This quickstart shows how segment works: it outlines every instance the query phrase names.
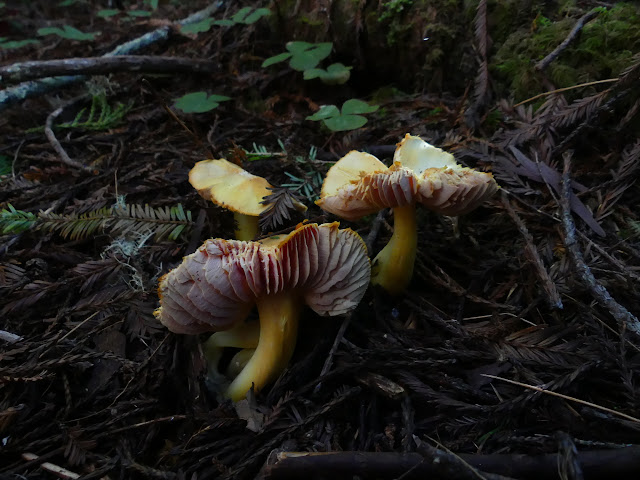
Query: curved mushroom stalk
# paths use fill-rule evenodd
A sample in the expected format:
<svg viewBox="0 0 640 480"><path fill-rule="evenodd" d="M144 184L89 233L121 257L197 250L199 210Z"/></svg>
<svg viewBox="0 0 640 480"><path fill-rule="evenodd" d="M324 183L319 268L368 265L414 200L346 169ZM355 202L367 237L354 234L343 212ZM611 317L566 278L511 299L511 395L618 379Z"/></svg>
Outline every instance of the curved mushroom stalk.
<svg viewBox="0 0 640 480"><path fill-rule="evenodd" d="M220 239L209 240L194 253L184 258L182 264L161 278L158 290L160 295L161 306L154 313L159 320L172 331L179 333L196 333L207 331L225 330L211 336L205 349L213 365L217 365L222 349L226 346L244 348L232 362L246 363L224 395L235 400L242 399L253 384L257 392L281 374L291 357L295 348L299 314L305 303L319 315L332 316L344 314L354 309L363 297L370 280L370 263L364 243L358 234L349 229L340 230L338 222L320 225L314 224L300 225L287 236L272 237L262 242L229 241ZM255 326L242 324L250 308L257 303L259 315L259 335L256 343ZM248 350L255 347L253 354Z"/></svg>
<svg viewBox="0 0 640 480"><path fill-rule="evenodd" d="M208 377L207 376L208 384L212 386L214 390L219 390L219 386L227 383L226 378L219 370L219 364L225 348L231 347L245 349L253 349L257 347L260 333L259 322L240 322L235 326L228 330L217 332L211 335L207 341L203 344L204 356L207 361Z"/></svg>
<svg viewBox="0 0 640 480"><path fill-rule="evenodd" d="M392 295L397 295L403 292L408 286L412 277L417 250L417 229L415 204L393 209L394 223L394 228L392 236L388 243L378 254L372 262L372 271L371 284L379 285Z"/></svg>
<svg viewBox="0 0 640 480"><path fill-rule="evenodd" d="M226 372L228 378L236 378L244 368L247 364L255 352L255 348L246 348L237 352L232 358Z"/></svg>
<svg viewBox="0 0 640 480"><path fill-rule="evenodd" d="M245 366L232 382L225 394L234 401L242 400L253 385L254 392L257 393L274 380L284 371L294 351L296 343L299 317L304 303L295 295L288 292L265 296L257 300L257 304L260 321L260 327L259 340L255 351Z"/></svg>

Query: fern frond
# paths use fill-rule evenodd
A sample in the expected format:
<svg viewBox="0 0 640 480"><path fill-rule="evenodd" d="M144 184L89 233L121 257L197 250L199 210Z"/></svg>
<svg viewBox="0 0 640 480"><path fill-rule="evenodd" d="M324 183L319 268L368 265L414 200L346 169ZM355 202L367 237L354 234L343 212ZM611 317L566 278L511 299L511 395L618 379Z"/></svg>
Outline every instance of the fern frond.
<svg viewBox="0 0 640 480"><path fill-rule="evenodd" d="M8 208L0 211L0 234L19 233L31 229L38 221L37 217L33 213L17 210L10 204L8 204Z"/></svg>
<svg viewBox="0 0 640 480"><path fill-rule="evenodd" d="M7 209L0 210L0 233L17 233L32 228L59 233L62 237L74 240L87 238L97 231L109 232L115 236L134 232L147 235L157 241L167 238L175 241L183 232L192 228L194 224L190 210L186 212L181 204L152 209L149 205L125 204L112 207L106 207L90 212L79 214L60 214L48 212L40 212L36 215L32 213L20 211L9 205Z"/></svg>
<svg viewBox="0 0 640 480"><path fill-rule="evenodd" d="M112 233L123 235L131 231L140 232L146 232L151 235L157 240L167 237L171 240L177 239L182 232L188 227L192 227L194 223L190 211L185 211L181 204L174 206L168 206L155 209L146 205L130 205L119 206L113 207L113 214L115 222L112 228Z"/></svg>
<svg viewBox="0 0 640 480"><path fill-rule="evenodd" d="M552 118L552 125L557 128L566 127L573 125L590 117L601 104L611 91L609 90L605 90L594 95L577 100L563 109L555 113Z"/></svg>

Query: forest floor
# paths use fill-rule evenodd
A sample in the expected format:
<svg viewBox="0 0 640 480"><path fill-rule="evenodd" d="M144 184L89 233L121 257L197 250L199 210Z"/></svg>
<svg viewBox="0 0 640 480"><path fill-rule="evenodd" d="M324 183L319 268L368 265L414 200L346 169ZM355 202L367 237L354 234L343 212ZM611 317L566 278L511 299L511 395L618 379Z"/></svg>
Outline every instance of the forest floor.
<svg viewBox="0 0 640 480"><path fill-rule="evenodd" d="M236 19L192 34L171 23L207 7L208 1L141 3L138 10L97 14L101 7L82 1L63 8L47 2L2 3L0 59L5 67L24 61L100 56L151 31L158 37L134 53L158 57L174 56L208 61L130 70L69 80L67 85L29 84L29 99L12 98L20 81L2 70L0 141L0 478L23 478L67 478L367 478L632 478L640 469L640 283L640 161L639 110L640 59L637 55L613 81L581 90L569 101L561 91L521 105L489 96L490 76L480 41L478 79L469 78L467 92L444 93L381 87L352 71L354 82L338 86L305 79L285 62L262 68L262 61L283 51L284 42L266 41L267 19L249 22L236 3L206 11L202 18ZM419 252L412 283L405 294L394 298L371 288L357 309L347 317L323 318L305 310L293 360L275 384L242 403L221 402L207 389L200 337L171 334L153 317L158 279L208 238L232 238L233 216L200 197L188 182L188 172L198 160L224 157L296 194L310 209L276 226L266 218L265 233L290 229L305 218L318 223L337 220L314 205L327 169L350 149L367 150L388 163L407 132L453 153L460 164L491 172L502 188L476 211L457 219L419 211ZM306 119L324 104L341 104L352 97L380 106L359 129L339 131ZM392 216L384 214L340 225L352 227L379 252L391 235ZM201 114L176 107L177 98L200 91L215 95ZM53 34L28 39L23 32L57 26ZM12 35L31 41L16 49L5 45ZM84 41L64 24L97 35ZM338 452L331 455L298 455L290 452Z"/></svg>

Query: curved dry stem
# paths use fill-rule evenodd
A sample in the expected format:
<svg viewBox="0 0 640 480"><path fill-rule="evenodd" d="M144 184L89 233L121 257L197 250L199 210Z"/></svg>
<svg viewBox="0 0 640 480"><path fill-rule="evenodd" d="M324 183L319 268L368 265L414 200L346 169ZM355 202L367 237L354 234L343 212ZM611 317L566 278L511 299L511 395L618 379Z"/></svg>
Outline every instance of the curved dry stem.
<svg viewBox="0 0 640 480"><path fill-rule="evenodd" d="M256 393L278 377L287 365L295 349L299 316L302 306L301 300L291 292L285 292L262 297L257 301L260 323L260 331L258 345L253 355L241 372L233 381L226 392L226 396L235 401L242 400L253 385Z"/></svg>
<svg viewBox="0 0 640 480"><path fill-rule="evenodd" d="M393 209L394 219L394 229L393 234L389 242L376 256L372 264L372 273L371 284L379 285L392 295L397 295L403 292L411 282L417 249L417 226L415 205L411 204Z"/></svg>
<svg viewBox="0 0 640 480"><path fill-rule="evenodd" d="M236 212L234 212L234 218L236 227L234 231L237 240L244 241L250 241L257 237L259 232L259 217L255 216L247 215Z"/></svg>

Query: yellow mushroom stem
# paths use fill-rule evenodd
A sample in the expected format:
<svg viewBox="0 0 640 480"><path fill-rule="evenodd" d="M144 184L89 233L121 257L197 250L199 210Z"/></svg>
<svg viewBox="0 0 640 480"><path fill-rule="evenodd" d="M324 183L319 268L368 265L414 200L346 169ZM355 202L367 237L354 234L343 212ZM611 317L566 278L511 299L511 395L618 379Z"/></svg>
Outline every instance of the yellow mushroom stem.
<svg viewBox="0 0 640 480"><path fill-rule="evenodd" d="M245 348L236 353L231 360L227 369L226 373L229 378L235 378L247 364L255 352L255 348Z"/></svg>
<svg viewBox="0 0 640 480"><path fill-rule="evenodd" d="M393 234L388 244L378 254L373 261L371 283L375 285L379 285L392 295L397 295L403 292L410 283L413 272L417 249L417 227L415 203L401 207L393 208L394 224Z"/></svg>
<svg viewBox="0 0 640 480"><path fill-rule="evenodd" d="M253 384L255 393L259 391L265 386L276 379L286 367L295 349L299 317L303 305L301 299L292 292L285 292L276 294L267 295L257 300L260 328L258 345L253 355L246 365L239 374L232 382L225 394L234 401L243 400Z"/></svg>
<svg viewBox="0 0 640 480"><path fill-rule="evenodd" d="M250 241L257 237L259 232L259 217L255 216L247 215L236 212L234 212L234 218L236 227L234 231L236 239L242 241Z"/></svg>
<svg viewBox="0 0 640 480"><path fill-rule="evenodd" d="M242 322L229 330L217 332L211 335L203 346L205 358L207 362L209 380L214 384L219 384L224 382L224 377L219 370L219 363L223 354L224 348L229 347L248 349L254 348L258 345L259 333L259 326L258 322L252 322L248 323Z"/></svg>

